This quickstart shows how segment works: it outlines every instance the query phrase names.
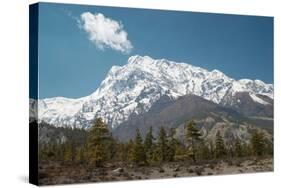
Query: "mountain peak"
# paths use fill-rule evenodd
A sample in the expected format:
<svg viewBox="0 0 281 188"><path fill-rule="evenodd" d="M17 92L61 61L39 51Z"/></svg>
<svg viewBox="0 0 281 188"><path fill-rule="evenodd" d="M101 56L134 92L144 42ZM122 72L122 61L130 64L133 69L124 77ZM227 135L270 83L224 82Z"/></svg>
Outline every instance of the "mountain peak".
<svg viewBox="0 0 281 188"><path fill-rule="evenodd" d="M135 56L130 56L128 59L128 64L138 64L146 61L150 61L150 62L155 60L151 58L152 57L147 56L133 55Z"/></svg>
<svg viewBox="0 0 281 188"><path fill-rule="evenodd" d="M145 56L135 55L128 58L128 64L131 65L138 65L155 66L172 65L176 65L182 64L187 65L189 64L183 63L177 63L163 58L159 59L155 59L149 56Z"/></svg>
<svg viewBox="0 0 281 188"><path fill-rule="evenodd" d="M113 66L110 70L98 89L89 96L78 99L68 100L64 98L53 98L53 100L46 99L40 100L39 105L40 105L39 118L49 123L56 124L59 126L71 126L87 128L91 125L91 121L97 117L102 117L113 129L121 123L127 120L131 114L141 114L148 111L150 108L161 96L166 95L173 99L189 94L192 94L218 104L232 104L233 97L239 92L246 92L251 93L251 97L256 99L256 94L261 95L265 95L273 99L273 86L257 80L235 80L226 76L223 72L216 70L211 71L185 63L179 63L165 59L154 59L148 56L135 55L128 58L127 64L120 66ZM262 99L254 101L261 103Z"/></svg>
<svg viewBox="0 0 281 188"><path fill-rule="evenodd" d="M216 69L215 69L211 71L211 73L220 75L224 74L222 72Z"/></svg>

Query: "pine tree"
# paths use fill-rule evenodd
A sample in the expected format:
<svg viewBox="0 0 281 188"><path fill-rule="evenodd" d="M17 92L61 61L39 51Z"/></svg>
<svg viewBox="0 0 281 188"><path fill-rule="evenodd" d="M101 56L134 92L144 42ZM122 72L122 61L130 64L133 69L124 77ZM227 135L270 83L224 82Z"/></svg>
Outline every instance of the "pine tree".
<svg viewBox="0 0 281 188"><path fill-rule="evenodd" d="M273 137L271 140L267 139L265 139L265 148L266 146L265 150L265 154L271 155L272 156L274 152L273 139Z"/></svg>
<svg viewBox="0 0 281 188"><path fill-rule="evenodd" d="M234 144L232 143L225 143L226 152L226 156L229 156L227 157L232 158L236 156L235 149L235 142Z"/></svg>
<svg viewBox="0 0 281 188"><path fill-rule="evenodd" d="M65 144L59 144L57 147L57 151L58 149L57 154L57 160L62 161L63 161L65 148L64 145Z"/></svg>
<svg viewBox="0 0 281 188"><path fill-rule="evenodd" d="M265 146L265 138L263 133L256 130L255 130L252 135L251 142L252 150L254 155L256 156L260 156L264 154Z"/></svg>
<svg viewBox="0 0 281 188"><path fill-rule="evenodd" d="M202 143L201 141L198 145L197 153L198 157L196 158L203 159L210 159L212 158L212 154L210 149L206 143L202 141Z"/></svg>
<svg viewBox="0 0 281 188"><path fill-rule="evenodd" d="M46 155L47 151L46 153L47 149L47 148L45 144L40 144L39 147L39 160L46 160L47 158L47 153Z"/></svg>
<svg viewBox="0 0 281 188"><path fill-rule="evenodd" d="M170 131L168 138L168 146L167 157L167 161L174 161L175 159L175 157L176 151L179 145L179 141L175 138L176 130L173 128L171 128Z"/></svg>
<svg viewBox="0 0 281 188"><path fill-rule="evenodd" d="M111 132L110 135L108 139L108 149L110 157L108 158L113 159L117 152L117 147L118 143L117 142L113 137Z"/></svg>
<svg viewBox="0 0 281 188"><path fill-rule="evenodd" d="M146 135L144 143L144 147L146 155L146 159L149 163L150 162L152 161L153 151L153 142L154 138L152 133L153 131L151 126L150 128Z"/></svg>
<svg viewBox="0 0 281 188"><path fill-rule="evenodd" d="M133 151L133 162L138 165L141 165L145 163L146 161L146 159L144 147L142 141L142 139L139 129L136 129L136 134L134 142Z"/></svg>
<svg viewBox="0 0 281 188"><path fill-rule="evenodd" d="M162 127L161 127L159 132L157 144L157 155L158 161L162 162L167 160L168 144L167 135L165 129Z"/></svg>
<svg viewBox="0 0 281 188"><path fill-rule="evenodd" d="M212 140L209 142L210 154L210 158L213 159L215 158L215 149L214 142Z"/></svg>
<svg viewBox="0 0 281 188"><path fill-rule="evenodd" d="M67 162L72 162L73 160L73 151L71 142L67 142L65 145L64 156L64 161Z"/></svg>
<svg viewBox="0 0 281 188"><path fill-rule="evenodd" d="M191 154L190 154L192 158L194 163L196 163L196 152L197 148L196 147L196 143L201 140L200 137L201 135L199 131L195 126L196 126L195 122L193 120L191 121L185 125L186 132L185 137L187 144L190 144L191 148Z"/></svg>
<svg viewBox="0 0 281 188"><path fill-rule="evenodd" d="M54 160L58 160L58 155L59 151L58 148L58 144L56 143L54 143L50 145L50 150L49 150L52 154L53 161Z"/></svg>
<svg viewBox="0 0 281 188"><path fill-rule="evenodd" d="M127 158L127 160L132 163L134 162L134 157L135 159L134 154L134 142L131 138L127 144L126 145L127 156L126 154Z"/></svg>
<svg viewBox="0 0 281 188"><path fill-rule="evenodd" d="M220 131L218 131L216 135L215 146L215 152L216 158L221 158L225 156L226 154L226 150L223 138L222 137Z"/></svg>
<svg viewBox="0 0 281 188"><path fill-rule="evenodd" d="M236 157L242 157L243 155L243 151L242 147L241 140L237 138L235 141L235 143L234 148Z"/></svg>
<svg viewBox="0 0 281 188"><path fill-rule="evenodd" d="M79 147L77 150L75 161L79 163L84 163L85 161L84 151L83 147Z"/></svg>
<svg viewBox="0 0 281 188"><path fill-rule="evenodd" d="M253 155L252 148L251 144L243 143L241 144L242 148L242 155L245 156L252 156Z"/></svg>
<svg viewBox="0 0 281 188"><path fill-rule="evenodd" d="M182 161L186 160L187 156L186 158L186 149L184 144L178 141L178 144L175 151L175 157L174 157L176 161Z"/></svg>
<svg viewBox="0 0 281 188"><path fill-rule="evenodd" d="M102 164L110 159L110 152L111 136L108 129L106 125L102 120L101 118L97 118L94 122L94 126L90 129L89 134L87 140L87 149L88 159L90 163L91 164L97 167L100 167L104 165Z"/></svg>
<svg viewBox="0 0 281 188"><path fill-rule="evenodd" d="M124 143L118 143L116 147L118 148L116 150L117 154L117 160L120 161L124 162L128 160L127 155L126 144Z"/></svg>

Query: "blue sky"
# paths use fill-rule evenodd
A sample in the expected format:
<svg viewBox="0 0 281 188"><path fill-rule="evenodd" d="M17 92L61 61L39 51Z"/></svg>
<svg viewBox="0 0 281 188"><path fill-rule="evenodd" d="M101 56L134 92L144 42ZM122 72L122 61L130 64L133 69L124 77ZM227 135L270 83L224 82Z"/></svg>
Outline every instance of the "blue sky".
<svg viewBox="0 0 281 188"><path fill-rule="evenodd" d="M273 83L273 18L269 17L247 16L171 11L104 7L41 3L39 13L39 98L60 96L76 98L92 94L105 77L109 69L114 65L125 65L129 56L137 54L150 56L154 58L164 58L176 61L184 62L210 70L217 69L229 76L236 79L246 78L263 80L267 83ZM117 33L109 33L105 36L92 27L93 18L97 18L98 13L102 14L101 20L108 17L110 26L117 22ZM89 12L88 16L81 18L81 14ZM89 29L85 28L89 22Z"/></svg>

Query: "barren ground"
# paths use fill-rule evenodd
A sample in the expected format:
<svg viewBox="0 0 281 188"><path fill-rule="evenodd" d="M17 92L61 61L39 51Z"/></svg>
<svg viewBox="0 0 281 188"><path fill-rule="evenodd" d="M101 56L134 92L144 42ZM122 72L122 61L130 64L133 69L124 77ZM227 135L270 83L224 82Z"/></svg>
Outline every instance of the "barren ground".
<svg viewBox="0 0 281 188"><path fill-rule="evenodd" d="M232 174L245 173L266 172L273 171L273 158L265 158L263 159L242 159L231 161L215 161L203 162L196 164L185 162L172 162L159 165L139 167L135 167L118 164L108 164L107 167L101 168L90 168L85 165L68 165L57 162L40 162L39 169L39 181L40 185L62 184L77 183L99 182L112 181L138 180L143 179L155 179L164 178L183 177L196 176L215 175Z"/></svg>

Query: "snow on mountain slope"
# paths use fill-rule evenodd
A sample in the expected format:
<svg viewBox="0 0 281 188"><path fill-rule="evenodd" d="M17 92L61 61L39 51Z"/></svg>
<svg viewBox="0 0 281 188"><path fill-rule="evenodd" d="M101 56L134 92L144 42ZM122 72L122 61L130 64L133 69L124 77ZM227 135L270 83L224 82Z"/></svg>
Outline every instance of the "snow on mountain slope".
<svg viewBox="0 0 281 188"><path fill-rule="evenodd" d="M259 94L267 96L273 99L273 84L266 84L259 80L252 80L244 79L236 81L217 70L210 71L184 63L178 63L164 59L153 59L147 56L144 57L136 55L129 58L127 64L123 66L113 66L97 90L89 96L78 99L71 99L60 97L45 99L39 101L39 119L58 126L67 126L84 128L88 128L95 117L102 117L112 128L116 128L119 124L125 121L132 113L139 114L148 111L154 102L165 94L172 98L176 98L188 94L193 94L204 98L218 104L222 102L227 103L225 98L234 95L238 92L248 92L254 101L266 105L267 102L255 95Z"/></svg>
<svg viewBox="0 0 281 188"><path fill-rule="evenodd" d="M268 105L269 103L263 100L254 94L250 94L251 97L254 101L264 105Z"/></svg>
<svg viewBox="0 0 281 188"><path fill-rule="evenodd" d="M74 124L76 119L72 118L82 107L83 103L84 103L86 98L76 99L72 99L61 97L54 97L56 98L52 98L41 100L39 100L38 107L38 113L39 119L43 119L47 122L51 124L68 125Z"/></svg>

